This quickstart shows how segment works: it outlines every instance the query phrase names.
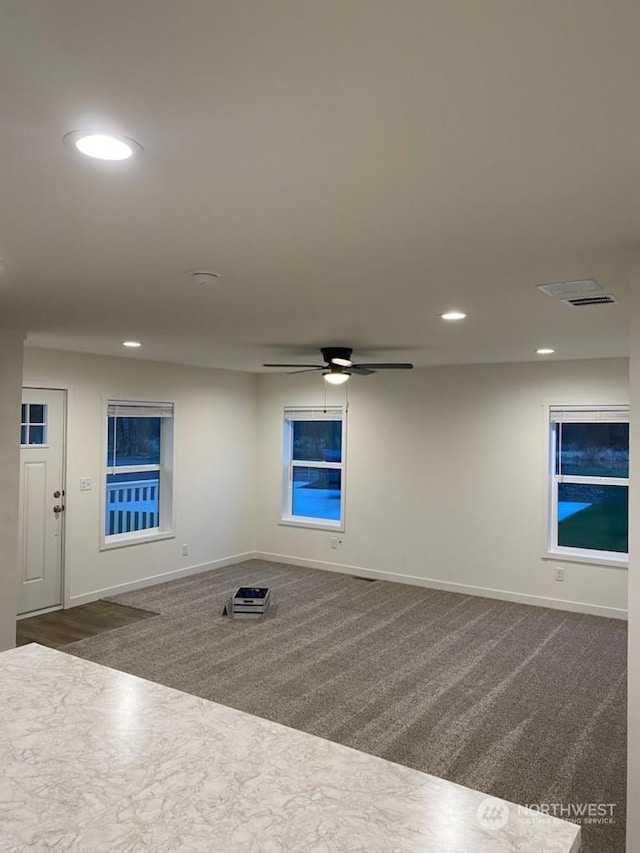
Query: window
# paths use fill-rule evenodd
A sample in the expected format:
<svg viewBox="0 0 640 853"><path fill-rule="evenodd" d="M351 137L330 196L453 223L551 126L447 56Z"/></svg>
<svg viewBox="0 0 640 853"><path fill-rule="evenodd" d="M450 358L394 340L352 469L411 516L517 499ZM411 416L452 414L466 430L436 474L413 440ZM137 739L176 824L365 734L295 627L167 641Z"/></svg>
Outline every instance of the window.
<svg viewBox="0 0 640 853"><path fill-rule="evenodd" d="M282 522L342 529L344 516L344 411L340 408L284 409L283 497Z"/></svg>
<svg viewBox="0 0 640 853"><path fill-rule="evenodd" d="M47 404L39 403L23 403L21 406L21 435L20 442L23 447L30 446L42 446L47 444Z"/></svg>
<svg viewBox="0 0 640 853"><path fill-rule="evenodd" d="M627 407L609 407L559 408L551 407L550 412L550 503L549 552L593 559L626 559L628 549L629 424Z"/></svg>
<svg viewBox="0 0 640 853"><path fill-rule="evenodd" d="M107 405L106 439L104 545L126 544L142 539L170 535L172 523L172 447L173 405L164 403L142 403L111 401Z"/></svg>

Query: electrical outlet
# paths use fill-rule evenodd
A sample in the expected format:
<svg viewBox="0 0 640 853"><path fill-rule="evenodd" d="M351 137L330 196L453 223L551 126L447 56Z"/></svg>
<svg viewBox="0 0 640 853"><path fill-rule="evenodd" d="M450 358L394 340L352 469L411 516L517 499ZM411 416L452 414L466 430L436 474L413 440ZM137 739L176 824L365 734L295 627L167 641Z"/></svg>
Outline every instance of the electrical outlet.
<svg viewBox="0 0 640 853"><path fill-rule="evenodd" d="M565 569L561 567L556 567L554 571L554 577L556 581L561 582L565 582Z"/></svg>
<svg viewBox="0 0 640 853"><path fill-rule="evenodd" d="M80 479L80 491L87 491L92 490L92 477L84 477Z"/></svg>
<svg viewBox="0 0 640 853"><path fill-rule="evenodd" d="M188 544L183 544L182 547L182 556L188 556L189 552Z"/></svg>

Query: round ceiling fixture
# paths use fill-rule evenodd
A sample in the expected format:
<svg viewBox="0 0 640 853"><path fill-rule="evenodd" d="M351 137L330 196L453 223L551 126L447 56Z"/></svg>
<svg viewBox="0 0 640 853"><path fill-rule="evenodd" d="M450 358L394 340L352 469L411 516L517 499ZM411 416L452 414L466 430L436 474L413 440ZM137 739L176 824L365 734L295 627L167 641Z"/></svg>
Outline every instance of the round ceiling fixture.
<svg viewBox="0 0 640 853"><path fill-rule="evenodd" d="M451 321L455 321L465 319L467 315L461 311L452 311L446 312L440 315L443 320Z"/></svg>
<svg viewBox="0 0 640 853"><path fill-rule="evenodd" d="M193 270L190 274L193 279L199 284L203 286L217 283L220 277L218 273L212 271L200 270Z"/></svg>
<svg viewBox="0 0 640 853"><path fill-rule="evenodd" d="M351 375L338 365L332 364L330 370L323 373L324 380L330 384L339 385L347 382Z"/></svg>
<svg viewBox="0 0 640 853"><path fill-rule="evenodd" d="M124 347L133 348L138 348L142 346L141 342L132 340L128 340L128 341L121 342Z"/></svg>
<svg viewBox="0 0 640 853"><path fill-rule="evenodd" d="M130 159L140 159L145 151L138 142L125 136L84 130L86 131L74 131L66 134L63 140L66 146L91 158L110 161L118 161Z"/></svg>

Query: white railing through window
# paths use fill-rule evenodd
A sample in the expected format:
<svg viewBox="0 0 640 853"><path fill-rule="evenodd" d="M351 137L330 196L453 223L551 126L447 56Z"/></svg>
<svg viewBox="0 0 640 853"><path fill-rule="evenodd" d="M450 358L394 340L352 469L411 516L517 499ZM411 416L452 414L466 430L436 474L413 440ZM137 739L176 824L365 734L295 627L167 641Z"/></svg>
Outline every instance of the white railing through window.
<svg viewBox="0 0 640 853"><path fill-rule="evenodd" d="M154 528L159 526L159 479L133 480L114 483L107 483L106 498L106 522L105 527L107 535L115 535Z"/></svg>

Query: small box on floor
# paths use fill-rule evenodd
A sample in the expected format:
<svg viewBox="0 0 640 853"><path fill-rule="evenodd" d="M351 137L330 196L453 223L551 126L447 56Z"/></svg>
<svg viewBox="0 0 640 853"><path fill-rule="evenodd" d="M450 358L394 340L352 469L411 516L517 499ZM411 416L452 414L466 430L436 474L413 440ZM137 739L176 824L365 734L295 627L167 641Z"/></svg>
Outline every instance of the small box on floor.
<svg viewBox="0 0 640 853"><path fill-rule="evenodd" d="M235 619L244 619L261 618L267 613L270 602L270 588L240 587L226 605L226 613Z"/></svg>

